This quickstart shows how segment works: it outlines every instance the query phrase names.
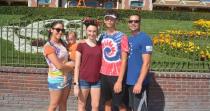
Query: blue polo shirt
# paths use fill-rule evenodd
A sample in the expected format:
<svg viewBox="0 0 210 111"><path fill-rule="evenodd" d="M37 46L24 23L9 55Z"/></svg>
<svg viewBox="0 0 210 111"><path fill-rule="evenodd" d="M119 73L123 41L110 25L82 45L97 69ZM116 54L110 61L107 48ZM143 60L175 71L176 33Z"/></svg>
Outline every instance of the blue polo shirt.
<svg viewBox="0 0 210 111"><path fill-rule="evenodd" d="M152 52L153 46L151 38L145 33L144 32L140 32L135 35L129 36L128 40L129 42L129 50L128 61L126 79L126 84L129 85L135 85L136 81L137 82L141 69L143 61L142 56L144 54L151 54ZM143 84L145 85L149 83L150 78L148 74L147 73L147 77L145 79Z"/></svg>

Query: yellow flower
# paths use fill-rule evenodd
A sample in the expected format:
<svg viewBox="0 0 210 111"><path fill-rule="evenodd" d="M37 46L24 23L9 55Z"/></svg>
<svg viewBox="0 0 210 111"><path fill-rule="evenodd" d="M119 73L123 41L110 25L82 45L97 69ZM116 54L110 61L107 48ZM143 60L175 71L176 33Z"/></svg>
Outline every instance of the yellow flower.
<svg viewBox="0 0 210 111"><path fill-rule="evenodd" d="M182 46L182 42L177 42L176 44L177 48L181 48Z"/></svg>
<svg viewBox="0 0 210 111"><path fill-rule="evenodd" d="M209 30L210 28L210 20L207 20L201 19L196 21L195 20L194 25L200 28L202 28L206 30Z"/></svg>

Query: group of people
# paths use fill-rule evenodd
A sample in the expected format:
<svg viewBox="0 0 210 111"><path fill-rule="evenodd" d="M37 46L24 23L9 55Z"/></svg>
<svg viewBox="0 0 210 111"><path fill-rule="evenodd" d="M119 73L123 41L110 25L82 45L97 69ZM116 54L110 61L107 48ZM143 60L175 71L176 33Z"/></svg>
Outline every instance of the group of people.
<svg viewBox="0 0 210 111"><path fill-rule="evenodd" d="M49 32L49 41L44 46L44 55L49 66L48 77L48 84L50 95L50 103L47 111L55 111L57 107L61 111L66 111L67 100L71 87L73 74L74 76L73 83L74 95L78 97L78 111L85 111L86 109L88 97L90 94L90 105L92 111L99 111L99 107L103 106L103 111L113 111L117 110L122 111L148 111L147 102L147 90L149 82L149 70L153 45L149 36L144 32L140 32L140 25L141 19L139 15L130 15L128 22L128 26L131 32L131 36L128 37L123 33L116 29L116 25L118 18L117 13L113 10L108 10L105 14L104 19L104 23L106 27L106 31L98 35L98 24L95 19L84 20L84 24L86 25L86 39L76 43L77 36L75 32L69 32L65 38L68 42L67 46L61 38L65 30L62 22L53 22L52 26Z"/></svg>

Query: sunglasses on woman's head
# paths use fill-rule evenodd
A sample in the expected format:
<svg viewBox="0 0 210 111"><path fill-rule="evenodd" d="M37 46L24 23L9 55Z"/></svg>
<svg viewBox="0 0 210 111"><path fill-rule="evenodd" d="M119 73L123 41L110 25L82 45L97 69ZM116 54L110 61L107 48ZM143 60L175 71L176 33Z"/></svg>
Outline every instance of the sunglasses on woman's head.
<svg viewBox="0 0 210 111"><path fill-rule="evenodd" d="M57 31L58 32L62 31L60 32L64 33L65 31L65 29L55 28L51 28Z"/></svg>

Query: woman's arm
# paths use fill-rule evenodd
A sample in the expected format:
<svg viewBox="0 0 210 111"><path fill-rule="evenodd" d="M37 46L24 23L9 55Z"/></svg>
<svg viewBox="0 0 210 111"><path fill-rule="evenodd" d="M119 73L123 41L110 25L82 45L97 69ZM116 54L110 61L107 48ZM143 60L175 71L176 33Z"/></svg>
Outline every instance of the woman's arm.
<svg viewBox="0 0 210 111"><path fill-rule="evenodd" d="M54 64L56 68L64 72L68 72L72 70L73 70L73 66L66 64L65 64L60 61L59 60L55 53L50 53L52 54L47 55L47 57L52 63L53 64Z"/></svg>
<svg viewBox="0 0 210 111"><path fill-rule="evenodd" d="M78 84L79 78L79 72L81 60L81 53L78 51L76 51L75 65L74 74L74 83Z"/></svg>
<svg viewBox="0 0 210 111"><path fill-rule="evenodd" d="M76 51L75 67L74 72L74 84L73 82L74 86L74 95L77 97L79 93L79 72L81 60L81 53L78 51Z"/></svg>

